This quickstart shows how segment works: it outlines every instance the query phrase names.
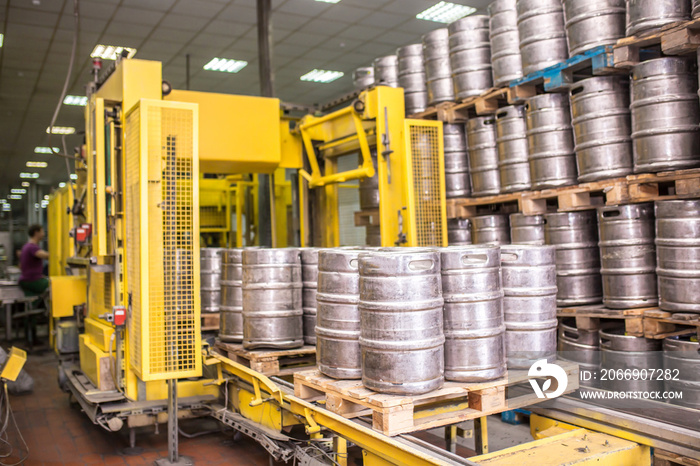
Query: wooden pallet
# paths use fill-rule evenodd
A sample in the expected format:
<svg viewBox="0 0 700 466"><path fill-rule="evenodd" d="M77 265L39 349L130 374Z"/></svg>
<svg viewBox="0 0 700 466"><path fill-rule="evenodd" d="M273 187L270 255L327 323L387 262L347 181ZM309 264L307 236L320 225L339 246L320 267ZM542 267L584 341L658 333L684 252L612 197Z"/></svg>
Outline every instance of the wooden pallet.
<svg viewBox="0 0 700 466"><path fill-rule="evenodd" d="M293 374L299 371L308 369L316 364L316 346L304 346L300 348L285 350L245 350L241 344L225 343L218 340L215 345L215 349L220 353L233 361L250 368L267 376L280 376Z"/></svg>
<svg viewBox="0 0 700 466"><path fill-rule="evenodd" d="M368 226L376 226L380 224L379 210L364 210L355 212L354 213L354 222L355 226L359 227Z"/></svg>
<svg viewBox="0 0 700 466"><path fill-rule="evenodd" d="M684 313L674 313L663 311L656 307L619 310L605 308L603 304L558 308L557 317L568 317L576 319L576 328L584 330L597 330L601 328L601 320L617 320L624 321L625 331L627 335L656 339L661 339L672 336L683 335L696 332L700 338L700 314Z"/></svg>
<svg viewBox="0 0 700 466"><path fill-rule="evenodd" d="M491 382L471 383L446 382L442 388L423 395L407 396L381 394L365 388L359 380L337 380L324 376L317 370L298 372L294 375L295 396L310 401L325 403L325 407L332 412L350 418L372 414L373 429L389 436L455 424L463 421L522 407L541 402L529 386L527 371L509 371L508 376ZM561 361L557 363L566 371L568 379L567 393L578 389L579 368L577 364ZM509 396L509 389L526 385L528 390L522 390L514 396Z"/></svg>
<svg viewBox="0 0 700 466"><path fill-rule="evenodd" d="M649 174L630 175L625 177L537 191L529 191L491 196L454 199L447 200L447 218L467 218L496 211L502 213L522 212L527 215L534 215L557 211L562 212L594 209L603 205L615 205L663 200L700 197L700 168Z"/></svg>
<svg viewBox="0 0 700 466"><path fill-rule="evenodd" d="M468 98L450 107L445 110L445 122L450 123L458 123L465 122L470 118L480 115L492 115L497 113L498 109L505 106L523 103L526 99L535 95L534 89L504 87L500 88L492 88L480 95Z"/></svg>
<svg viewBox="0 0 700 466"><path fill-rule="evenodd" d="M218 331L220 327L220 313L207 313L201 312L201 331Z"/></svg>
<svg viewBox="0 0 700 466"><path fill-rule="evenodd" d="M643 61L663 55L681 55L694 52L700 44L700 19L673 23L661 28L638 35L620 39L613 47L613 59L615 68L627 69Z"/></svg>
<svg viewBox="0 0 700 466"><path fill-rule="evenodd" d="M457 104L454 102L442 102L434 106L428 108L423 112L418 113L413 115L410 115L409 118L414 119L423 119L432 120L447 121L447 113L451 107Z"/></svg>
<svg viewBox="0 0 700 466"><path fill-rule="evenodd" d="M688 457L655 448L653 451L653 466L674 466L678 465L687 466L700 466L700 459Z"/></svg>

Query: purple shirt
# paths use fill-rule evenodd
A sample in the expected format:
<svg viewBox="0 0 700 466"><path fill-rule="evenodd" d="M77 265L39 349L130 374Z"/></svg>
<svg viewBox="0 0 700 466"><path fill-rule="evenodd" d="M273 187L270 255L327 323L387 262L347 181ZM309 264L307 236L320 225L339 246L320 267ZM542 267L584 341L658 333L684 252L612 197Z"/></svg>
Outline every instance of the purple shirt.
<svg viewBox="0 0 700 466"><path fill-rule="evenodd" d="M43 260L35 256L38 251L42 250L38 245L28 241L22 248L20 256L20 263L21 275L19 281L33 281L41 279L43 276Z"/></svg>

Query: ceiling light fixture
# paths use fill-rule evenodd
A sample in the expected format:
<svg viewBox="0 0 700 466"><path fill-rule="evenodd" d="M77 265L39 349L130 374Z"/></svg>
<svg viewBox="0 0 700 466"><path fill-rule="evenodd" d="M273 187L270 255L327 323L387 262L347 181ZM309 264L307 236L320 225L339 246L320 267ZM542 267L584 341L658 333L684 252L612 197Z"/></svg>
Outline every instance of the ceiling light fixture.
<svg viewBox="0 0 700 466"><path fill-rule="evenodd" d="M66 183L64 182L60 182L58 186L60 187L58 188L62 188L66 186Z"/></svg>
<svg viewBox="0 0 700 466"><path fill-rule="evenodd" d="M78 176L77 178L77 174L73 173L74 174L70 174L70 179L73 180L77 180Z"/></svg>
<svg viewBox="0 0 700 466"><path fill-rule="evenodd" d="M26 182L22 182L21 185L22 187L26 187L25 188L30 186L30 183L25 181Z"/></svg>
<svg viewBox="0 0 700 466"><path fill-rule="evenodd" d="M26 163L26 167L33 168L46 168L48 164L47 162L29 161L27 162Z"/></svg>
<svg viewBox="0 0 700 466"><path fill-rule="evenodd" d="M247 61L231 59L219 58L214 58L202 67L205 70L227 72L232 73L236 73L243 69L248 63Z"/></svg>
<svg viewBox="0 0 700 466"><path fill-rule="evenodd" d="M1 34L0 32L0 47L2 47L4 42L4 34Z"/></svg>
<svg viewBox="0 0 700 466"><path fill-rule="evenodd" d="M9 196L8 194L8 199L13 200L21 200L22 198L22 196L18 194L10 194Z"/></svg>
<svg viewBox="0 0 700 466"><path fill-rule="evenodd" d="M93 58L99 58L107 60L115 60L121 55L123 51L128 51L127 58L132 58L138 50L134 48L106 45L97 44L90 55Z"/></svg>
<svg viewBox="0 0 700 466"><path fill-rule="evenodd" d="M36 146L38 147L35 147L34 152L40 154L49 154L60 151L58 147L49 148L51 147Z"/></svg>
<svg viewBox="0 0 700 466"><path fill-rule="evenodd" d="M335 4L340 2L340 0L315 0L315 1L324 3L328 3Z"/></svg>
<svg viewBox="0 0 700 466"><path fill-rule="evenodd" d="M52 126L54 127L47 127L46 131L47 135L51 130L51 134L66 135L74 134L76 130L74 127Z"/></svg>
<svg viewBox="0 0 700 466"><path fill-rule="evenodd" d="M338 79L344 75L344 73L339 71L332 71L315 69L300 77L300 80L309 82L328 83L332 82Z"/></svg>
<svg viewBox="0 0 700 466"><path fill-rule="evenodd" d="M441 1L433 6L416 15L417 19L432 21L442 23L450 23L476 12L476 8L444 1Z"/></svg>
<svg viewBox="0 0 700 466"><path fill-rule="evenodd" d="M20 174L20 178L25 179L35 179L39 178L40 174L35 172L33 173L25 172L21 172Z"/></svg>
<svg viewBox="0 0 700 466"><path fill-rule="evenodd" d="M26 194L27 192L27 190L23 188L21 189L11 189L11 194Z"/></svg>
<svg viewBox="0 0 700 466"><path fill-rule="evenodd" d="M67 95L64 99L63 103L66 105L81 106L86 106L87 102L87 96L86 96Z"/></svg>

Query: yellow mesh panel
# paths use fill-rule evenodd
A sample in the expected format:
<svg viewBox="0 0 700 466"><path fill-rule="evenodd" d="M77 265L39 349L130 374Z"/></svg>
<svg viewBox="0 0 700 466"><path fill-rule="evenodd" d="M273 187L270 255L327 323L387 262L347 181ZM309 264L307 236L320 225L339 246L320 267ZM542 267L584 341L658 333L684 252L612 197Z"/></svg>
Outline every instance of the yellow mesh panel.
<svg viewBox="0 0 700 466"><path fill-rule="evenodd" d="M175 103L142 101L141 107L130 114L141 112L141 118L146 118L146 127L140 135L139 158L147 166L140 166L136 178L139 182L132 195L127 194L127 212L137 211L127 223L140 221L143 208L147 214L146 227L131 224L130 237L147 243L148 263L138 263L138 253L132 251L131 256L127 255L129 288L132 292L132 333L139 334L131 342L132 363L143 380L201 376L201 363L199 353L199 303L198 292L199 259L197 219L195 140L195 112L191 107L180 108ZM127 251L137 248L139 244L127 246ZM127 141L133 128L127 127ZM131 155L127 144L127 162ZM133 292L140 287L140 297ZM143 181L142 177L146 177L145 193ZM141 272L133 271L137 266ZM143 148L148 154L140 153Z"/></svg>
<svg viewBox="0 0 700 466"><path fill-rule="evenodd" d="M126 215L125 219L127 234L126 249L128 290L132 310L129 320L129 330L130 364L140 373L142 357L141 350L142 344L141 337L142 333L141 320L141 283L140 240L141 236L140 225L140 209L141 205L140 186L141 177L140 164L140 111L134 111L127 115L125 130L125 158L126 186L125 207Z"/></svg>
<svg viewBox="0 0 700 466"><path fill-rule="evenodd" d="M411 165L413 175L413 202L415 210L415 220L416 246L442 246L443 241L441 195L441 187L439 137L439 129L434 126L422 126L413 124L409 126L410 130Z"/></svg>
<svg viewBox="0 0 700 466"><path fill-rule="evenodd" d="M225 230L227 226L227 220L226 216L227 212L225 208L217 206L200 206L200 230Z"/></svg>

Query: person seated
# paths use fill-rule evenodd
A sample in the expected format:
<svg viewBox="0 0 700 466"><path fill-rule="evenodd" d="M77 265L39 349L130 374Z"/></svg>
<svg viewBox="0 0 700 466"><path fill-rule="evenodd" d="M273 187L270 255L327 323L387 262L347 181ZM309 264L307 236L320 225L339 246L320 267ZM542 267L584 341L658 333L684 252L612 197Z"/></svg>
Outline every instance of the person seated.
<svg viewBox="0 0 700 466"><path fill-rule="evenodd" d="M42 249L40 245L45 236L44 228L40 225L33 225L28 228L29 241L22 248L20 255L20 267L21 273L19 281L19 285L24 291L27 296L37 296L41 295L48 289L49 283L48 278L43 275L43 261L49 258L48 252Z"/></svg>

